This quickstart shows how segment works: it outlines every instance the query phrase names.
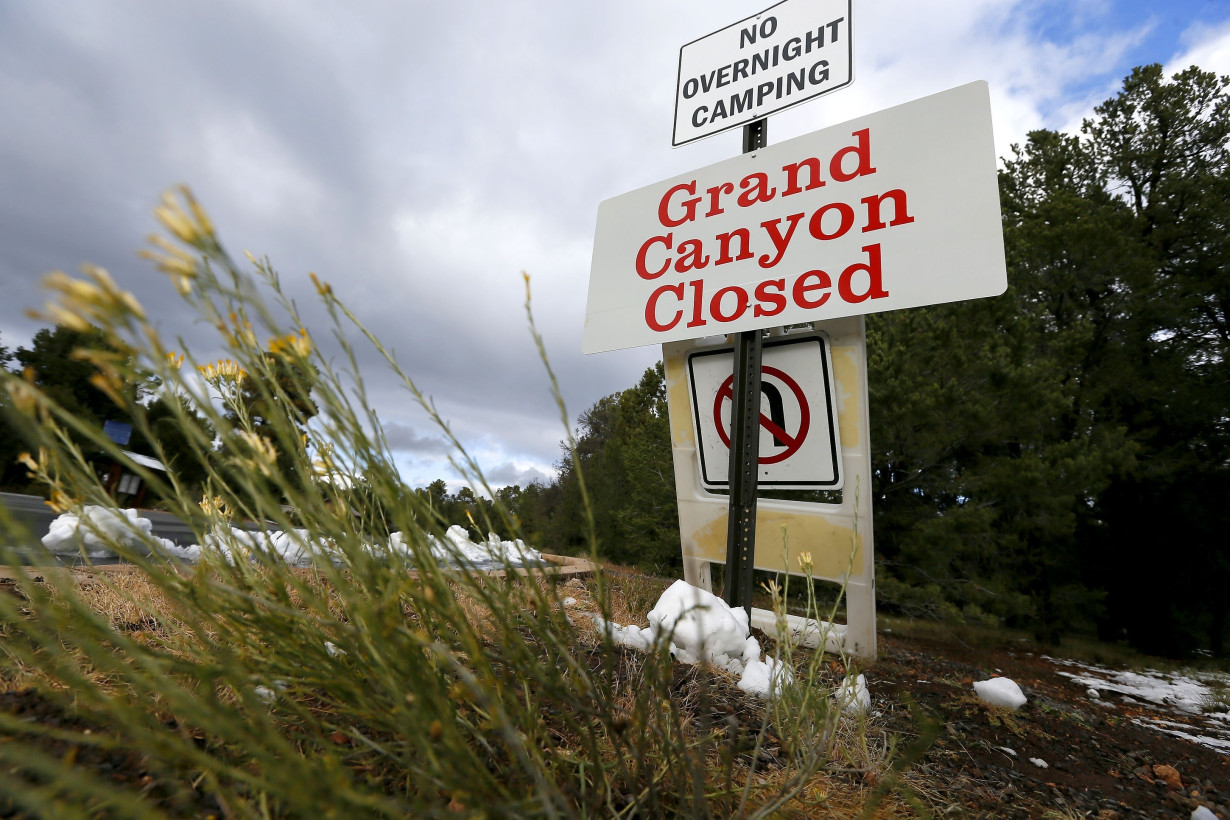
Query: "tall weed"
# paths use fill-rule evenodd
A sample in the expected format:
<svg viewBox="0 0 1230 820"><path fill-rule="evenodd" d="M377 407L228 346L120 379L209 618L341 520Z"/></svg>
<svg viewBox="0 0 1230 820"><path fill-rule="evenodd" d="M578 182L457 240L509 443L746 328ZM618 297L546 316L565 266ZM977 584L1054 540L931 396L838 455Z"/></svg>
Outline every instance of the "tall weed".
<svg viewBox="0 0 1230 820"><path fill-rule="evenodd" d="M203 499L172 470L148 470L22 375L6 374L4 384L31 448L24 461L60 510L115 506L94 470L100 453L140 476L208 548L190 565L160 541L135 530L119 538L97 533L134 571L79 576L54 570L49 554L25 567L15 595L0 595L0 689L30 688L50 719L29 721L0 709L0 808L36 816L93 817L685 817L766 816L801 795L809 778L838 760L839 721L811 666L793 695L770 705L749 700L703 668L681 669L664 649L643 656L615 648L606 635L569 620L554 584L512 576L500 578L439 558L431 547L448 526L400 479L367 392L353 338L372 347L452 442L456 466L474 486L486 487L480 470L392 354L351 313L328 284L313 278L343 360L340 370L324 357L268 262L251 258L243 268L223 249L204 212L184 189L157 212L170 238L155 237L150 255L198 317L217 329L225 360L198 362L180 339L166 339L147 320L139 303L96 268L78 280L56 275L48 319L100 328L124 354L80 350L97 368L95 382L157 447L146 409L124 386L151 375L186 401L172 405L208 485ZM269 543L231 530L241 520L259 531L297 532L304 566L291 566ZM135 755L147 777L129 783L90 763L100 755ZM608 620L612 610L609 579L595 576L596 606ZM12 535L4 541L33 551L38 543ZM23 556L5 546L0 561L17 565Z"/></svg>

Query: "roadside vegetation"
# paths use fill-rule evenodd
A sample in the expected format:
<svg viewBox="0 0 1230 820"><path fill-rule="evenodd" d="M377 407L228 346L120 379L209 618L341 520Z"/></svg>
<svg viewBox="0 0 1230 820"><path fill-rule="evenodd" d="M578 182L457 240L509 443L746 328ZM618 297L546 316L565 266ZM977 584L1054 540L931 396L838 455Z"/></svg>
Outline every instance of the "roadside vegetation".
<svg viewBox="0 0 1230 820"><path fill-rule="evenodd" d="M376 347L413 398L432 411L412 380L350 314L326 281L314 283L343 349L343 372L323 358L267 261L235 262L220 244L203 209L183 190L167 197L157 214L169 236L154 238L153 258L200 317L217 329L225 360L204 362L147 323L140 304L97 267L76 278L54 274L46 314L80 336L67 359L91 365L88 384L116 407L169 470L150 469L109 438L95 413L27 372L3 375L13 423L29 447L17 459L59 512L114 505L89 455L101 454L141 477L170 512L191 525L203 550L196 564L182 565L164 543L141 532L95 533L124 563L114 570L75 572L47 562L24 566L11 546L0 557L15 579L0 593L0 691L19 708L0 711L0 810L7 815L123 818L179 816L257 817L481 816L502 817L763 817L817 803L818 785L832 771L876 772L883 787L844 794L832 817L902 803L893 793L904 757L893 739L844 714L833 695L844 679L844 664L799 663L796 684L763 701L737 689L729 675L708 665L676 665L664 639L646 653L622 649L587 614L641 619L652 592L598 571L580 592L587 605L573 615L555 583L488 573L437 558L429 543L454 522L432 497L400 484L349 339ZM240 519L293 535L312 559L308 568L292 568L271 546L229 526ZM188 446L170 453L141 385L154 385ZM498 498L455 440L457 462L473 485ZM493 530L514 526L499 504L473 526ZM772 649L789 664L796 650L783 634ZM13 530L3 543L32 548Z"/></svg>

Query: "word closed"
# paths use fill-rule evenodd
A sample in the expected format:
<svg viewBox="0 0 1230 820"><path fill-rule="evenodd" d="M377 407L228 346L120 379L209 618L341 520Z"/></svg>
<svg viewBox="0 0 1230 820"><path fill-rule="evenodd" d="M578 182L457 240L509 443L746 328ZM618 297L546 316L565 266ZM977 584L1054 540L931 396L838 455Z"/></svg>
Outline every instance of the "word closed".
<svg viewBox="0 0 1230 820"><path fill-rule="evenodd" d="M583 346L586 353L996 295L1007 287L987 84L978 82L768 147L604 201L599 207Z"/></svg>

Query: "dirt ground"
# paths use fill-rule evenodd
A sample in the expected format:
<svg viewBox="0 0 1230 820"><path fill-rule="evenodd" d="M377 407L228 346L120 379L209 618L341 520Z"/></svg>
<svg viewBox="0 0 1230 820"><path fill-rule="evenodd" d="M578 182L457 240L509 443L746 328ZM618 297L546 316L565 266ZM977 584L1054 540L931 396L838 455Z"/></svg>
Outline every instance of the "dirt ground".
<svg viewBox="0 0 1230 820"><path fill-rule="evenodd" d="M909 709L911 702L939 723L935 740L914 768L938 816L982 818L1189 818L1197 805L1206 807L1223 820L1230 820L1230 755L1134 722L1150 718L1193 724L1189 734L1201 734L1199 716L1181 716L1164 707L1117 697L1092 698L1086 687L1060 674L1062 667L1045 656L1022 651L973 649L952 643L881 635L879 659L865 670L874 704L905 737L917 733L918 722ZM975 694L971 683L998 674L1016 680L1029 700L1018 712L985 705ZM1030 762L1032 757L1047 763L1047 769Z"/></svg>
<svg viewBox="0 0 1230 820"><path fill-rule="evenodd" d="M972 647L956 640L881 633L878 660L863 667L872 697L872 727L899 735L899 747L907 749L926 736L931 741L911 765L905 781L919 803L941 818L1082 818L1113 820L1132 818L1187 818L1202 805L1223 820L1230 820L1230 754L1138 723L1165 720L1169 729L1207 737L1211 716L1178 712L1169 706L1114 695L1090 696L1088 686L1061 674L1073 668L1026 649ZM62 760L69 756L76 764L114 782L153 794L174 814L191 817L217 814L219 808L137 754L45 738L45 753ZM34 690L0 692L0 712L47 727L79 731L90 727ZM1029 701L1017 712L989 706L976 697L972 683L995 675L1009 677L1020 685ZM661 591L652 584L628 602L629 612L639 611ZM28 817L11 804L0 793L0 817ZM566 591L588 599L586 584L578 579L564 583ZM1230 722L1218 715L1223 738L1230 738ZM590 602L577 601L578 613Z"/></svg>

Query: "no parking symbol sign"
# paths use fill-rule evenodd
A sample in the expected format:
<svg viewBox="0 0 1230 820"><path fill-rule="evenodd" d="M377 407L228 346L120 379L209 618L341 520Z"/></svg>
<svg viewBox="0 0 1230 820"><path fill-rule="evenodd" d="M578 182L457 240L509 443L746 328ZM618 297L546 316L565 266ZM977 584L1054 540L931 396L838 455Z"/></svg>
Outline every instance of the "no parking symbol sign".
<svg viewBox="0 0 1230 820"><path fill-rule="evenodd" d="M763 347L759 426L760 436L758 482L759 486L786 489L840 489L842 485L837 424L837 405L828 339L820 333L767 339ZM688 374L698 446L702 483L708 490L728 487L733 348L727 346L694 350L688 357Z"/></svg>

